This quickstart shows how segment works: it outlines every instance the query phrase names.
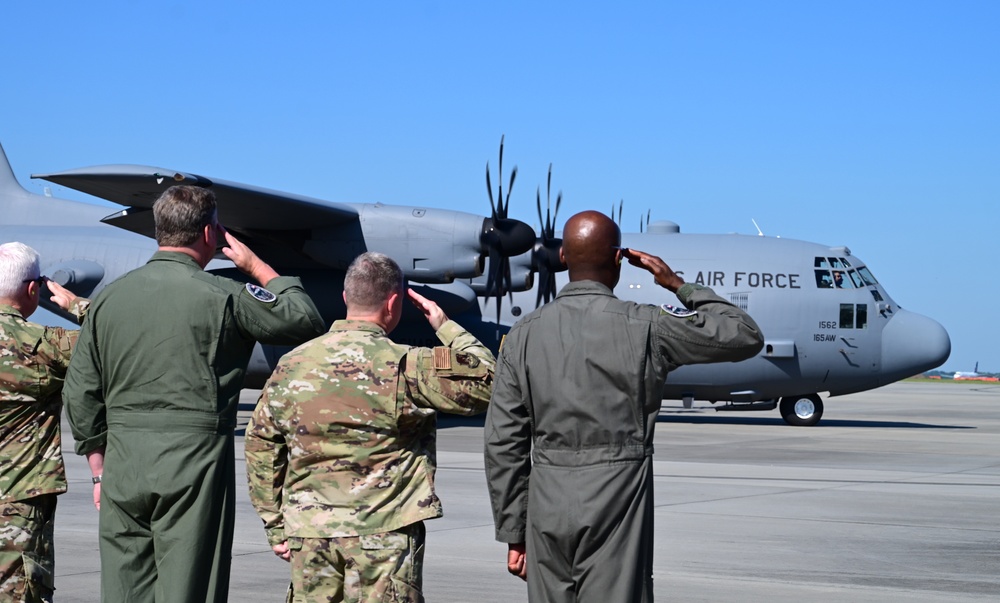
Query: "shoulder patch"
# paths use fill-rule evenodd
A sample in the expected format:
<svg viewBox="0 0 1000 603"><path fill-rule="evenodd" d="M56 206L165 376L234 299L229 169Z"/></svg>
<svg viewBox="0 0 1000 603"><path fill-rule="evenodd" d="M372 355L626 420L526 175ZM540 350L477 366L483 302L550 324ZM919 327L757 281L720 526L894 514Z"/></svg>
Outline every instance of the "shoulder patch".
<svg viewBox="0 0 1000 603"><path fill-rule="evenodd" d="M451 349L447 347L439 347L433 347L433 358L434 368L437 370L452 370L451 353Z"/></svg>
<svg viewBox="0 0 1000 603"><path fill-rule="evenodd" d="M277 298L275 294L260 286L250 283L246 283L246 289L252 297L264 303L270 303L276 301Z"/></svg>
<svg viewBox="0 0 1000 603"><path fill-rule="evenodd" d="M668 314L676 317L683 318L693 316L697 314L697 311L688 309L683 307L677 307L663 303L660 307L661 311L661 314Z"/></svg>

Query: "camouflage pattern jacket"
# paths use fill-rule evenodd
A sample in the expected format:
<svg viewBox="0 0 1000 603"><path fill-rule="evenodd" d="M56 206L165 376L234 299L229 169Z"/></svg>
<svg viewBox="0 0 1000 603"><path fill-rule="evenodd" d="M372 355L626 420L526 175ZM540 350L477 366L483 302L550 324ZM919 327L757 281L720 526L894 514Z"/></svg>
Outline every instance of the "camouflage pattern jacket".
<svg viewBox="0 0 1000 603"><path fill-rule="evenodd" d="M436 334L447 347L413 348L392 342L381 327L366 321L337 320L328 333L284 355L264 389L246 430L245 449L251 501L263 520L270 544L280 544L289 536L315 538L365 535L390 531L442 515L441 503L434 491L436 411L468 415L484 412L490 396L495 359L491 352L455 322L448 320Z"/></svg>
<svg viewBox="0 0 1000 603"><path fill-rule="evenodd" d="M79 331L44 326L27 321L15 308L0 304L0 502L20 501L46 494L66 492L67 485L61 449L60 425L62 405L61 392L72 349L78 337ZM72 310L79 316L84 312L87 301L81 299Z"/></svg>

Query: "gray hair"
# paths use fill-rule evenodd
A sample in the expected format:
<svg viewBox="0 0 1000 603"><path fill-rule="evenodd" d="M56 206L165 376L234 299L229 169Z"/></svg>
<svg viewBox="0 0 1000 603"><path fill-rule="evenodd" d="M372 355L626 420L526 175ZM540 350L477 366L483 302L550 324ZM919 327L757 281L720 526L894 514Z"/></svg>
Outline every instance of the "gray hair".
<svg viewBox="0 0 1000 603"><path fill-rule="evenodd" d="M357 256L347 269L344 281L345 300L350 310L364 312L375 311L394 293L402 293L404 285L403 273L398 264L387 255L376 252L367 252Z"/></svg>
<svg viewBox="0 0 1000 603"><path fill-rule="evenodd" d="M203 231L204 227L214 224L216 220L216 201L214 192L200 187L185 185L179 185L171 187L162 193L153 206L155 225L155 237L160 247L188 247L194 244Z"/></svg>
<svg viewBox="0 0 1000 603"><path fill-rule="evenodd" d="M20 242L11 242L0 245L0 298L11 299L17 296L19 291L24 285L24 281L40 277L39 258L38 253L30 247Z"/></svg>

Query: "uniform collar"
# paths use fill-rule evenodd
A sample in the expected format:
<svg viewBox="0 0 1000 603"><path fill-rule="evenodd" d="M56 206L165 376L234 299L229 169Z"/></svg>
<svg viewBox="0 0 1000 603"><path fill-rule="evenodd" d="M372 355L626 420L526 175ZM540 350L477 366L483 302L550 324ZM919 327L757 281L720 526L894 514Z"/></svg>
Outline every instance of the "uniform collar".
<svg viewBox="0 0 1000 603"><path fill-rule="evenodd" d="M365 331L386 336L385 330L376 324L369 321L342 319L334 321L329 332L338 331Z"/></svg>
<svg viewBox="0 0 1000 603"><path fill-rule="evenodd" d="M613 291L605 285L596 281L588 280L572 281L564 286L558 294L557 297L577 295L604 295L614 297Z"/></svg>
<svg viewBox="0 0 1000 603"><path fill-rule="evenodd" d="M24 318L20 311L12 306L5 304L0 304L0 315L10 315L15 316L24 320Z"/></svg>
<svg viewBox="0 0 1000 603"><path fill-rule="evenodd" d="M150 259L149 262L160 261L170 261L189 265L198 269L201 270L201 266L197 263L195 259L189 255L181 252L167 251L158 250Z"/></svg>

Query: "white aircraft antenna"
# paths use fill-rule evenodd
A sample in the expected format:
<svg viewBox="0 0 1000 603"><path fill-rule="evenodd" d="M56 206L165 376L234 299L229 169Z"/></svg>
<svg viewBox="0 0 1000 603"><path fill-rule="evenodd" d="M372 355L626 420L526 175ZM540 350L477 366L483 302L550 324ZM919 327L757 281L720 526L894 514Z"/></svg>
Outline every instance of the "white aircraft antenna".
<svg viewBox="0 0 1000 603"><path fill-rule="evenodd" d="M765 236L764 234L757 223L756 223L755 219L751 218L752 221L754 225L758 232L758 236Z"/></svg>

